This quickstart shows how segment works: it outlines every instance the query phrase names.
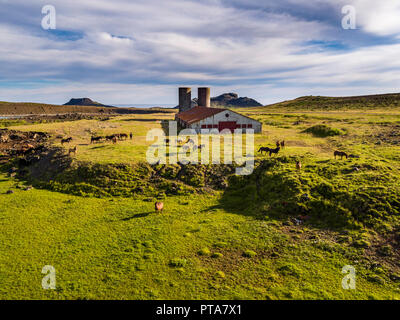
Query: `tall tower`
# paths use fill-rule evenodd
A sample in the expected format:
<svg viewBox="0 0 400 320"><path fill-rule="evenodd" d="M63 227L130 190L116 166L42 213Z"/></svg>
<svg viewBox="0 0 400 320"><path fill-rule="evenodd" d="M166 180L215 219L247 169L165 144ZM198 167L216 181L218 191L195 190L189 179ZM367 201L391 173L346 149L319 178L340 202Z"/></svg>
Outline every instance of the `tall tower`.
<svg viewBox="0 0 400 320"><path fill-rule="evenodd" d="M182 87L180 88L179 89L179 112L181 112L189 110L191 107L191 101L192 103L191 94L191 88L186 87Z"/></svg>
<svg viewBox="0 0 400 320"><path fill-rule="evenodd" d="M208 87L201 87L203 88L198 88L198 105L201 106L206 107L210 107L210 88Z"/></svg>

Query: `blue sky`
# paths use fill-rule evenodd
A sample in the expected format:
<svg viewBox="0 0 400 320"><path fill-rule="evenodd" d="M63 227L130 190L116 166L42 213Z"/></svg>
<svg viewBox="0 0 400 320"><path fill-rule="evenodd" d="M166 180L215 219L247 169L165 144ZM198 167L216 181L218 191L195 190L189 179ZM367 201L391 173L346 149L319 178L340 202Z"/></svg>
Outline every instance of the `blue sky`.
<svg viewBox="0 0 400 320"><path fill-rule="evenodd" d="M31 101L63 104L72 97L88 97L107 104L177 104L177 86L211 86L213 96L226 92L236 92L240 95L252 97L265 104L306 95L328 95L332 96L400 92L400 0L288 0L272 1L250 0L130 0L84 0L76 1L48 0L44 1L0 0L0 101ZM41 28L42 6L52 4L56 9L57 30L45 30ZM342 25L342 8L351 4L356 10L356 30L343 30Z"/></svg>

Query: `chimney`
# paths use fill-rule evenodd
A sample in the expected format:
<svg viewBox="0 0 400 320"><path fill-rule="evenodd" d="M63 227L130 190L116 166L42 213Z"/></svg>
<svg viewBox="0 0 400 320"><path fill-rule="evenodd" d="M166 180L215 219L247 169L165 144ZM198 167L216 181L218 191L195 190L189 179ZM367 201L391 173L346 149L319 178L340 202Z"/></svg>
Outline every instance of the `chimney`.
<svg viewBox="0 0 400 320"><path fill-rule="evenodd" d="M192 103L191 94L191 88L184 87L180 87L182 88L179 88L179 112L181 112L189 110L191 107L191 101Z"/></svg>
<svg viewBox="0 0 400 320"><path fill-rule="evenodd" d="M210 107L210 88L206 87L202 87L204 88L198 88L198 104L199 106Z"/></svg>

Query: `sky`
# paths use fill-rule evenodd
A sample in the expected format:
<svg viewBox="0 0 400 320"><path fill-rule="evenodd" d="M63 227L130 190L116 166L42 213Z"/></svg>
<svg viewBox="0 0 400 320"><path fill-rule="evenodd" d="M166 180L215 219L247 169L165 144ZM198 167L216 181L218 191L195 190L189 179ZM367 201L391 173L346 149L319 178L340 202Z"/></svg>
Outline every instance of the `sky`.
<svg viewBox="0 0 400 320"><path fill-rule="evenodd" d="M178 86L192 86L195 98L198 86L210 86L213 96L228 92L235 92L267 104L307 95L341 96L400 92L400 0L199 0L195 1L185 0L45 0L0 0L0 101L25 101L62 104L73 98L88 97L105 104L178 104ZM47 11L43 15L42 9L46 4L55 7L56 29L43 29L42 23ZM342 12L343 7L351 5L355 10L355 29L344 29L341 22L348 15Z"/></svg>

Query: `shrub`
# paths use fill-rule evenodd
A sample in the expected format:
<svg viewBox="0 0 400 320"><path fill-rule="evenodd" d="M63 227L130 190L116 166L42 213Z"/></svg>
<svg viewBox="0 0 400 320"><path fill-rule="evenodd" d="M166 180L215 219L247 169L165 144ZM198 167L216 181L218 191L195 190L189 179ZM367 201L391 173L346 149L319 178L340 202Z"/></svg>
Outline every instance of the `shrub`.
<svg viewBox="0 0 400 320"><path fill-rule="evenodd" d="M254 251L250 250L246 250L243 254L244 258L245 257L251 258L256 256L258 254Z"/></svg>
<svg viewBox="0 0 400 320"><path fill-rule="evenodd" d="M317 137L325 137L341 135L342 133L343 132L338 129L329 127L330 126L322 125L318 125L311 127L303 131L305 133L309 133Z"/></svg>
<svg viewBox="0 0 400 320"><path fill-rule="evenodd" d="M219 258L223 257L223 254L219 253L214 253L210 256L213 258Z"/></svg>
<svg viewBox="0 0 400 320"><path fill-rule="evenodd" d="M171 260L170 259L169 265L173 267L184 267L186 265L187 261L186 259L180 258L175 258Z"/></svg>
<svg viewBox="0 0 400 320"><path fill-rule="evenodd" d="M211 251L207 248L203 248L199 250L198 253L199 255L203 256L207 256L211 255Z"/></svg>

